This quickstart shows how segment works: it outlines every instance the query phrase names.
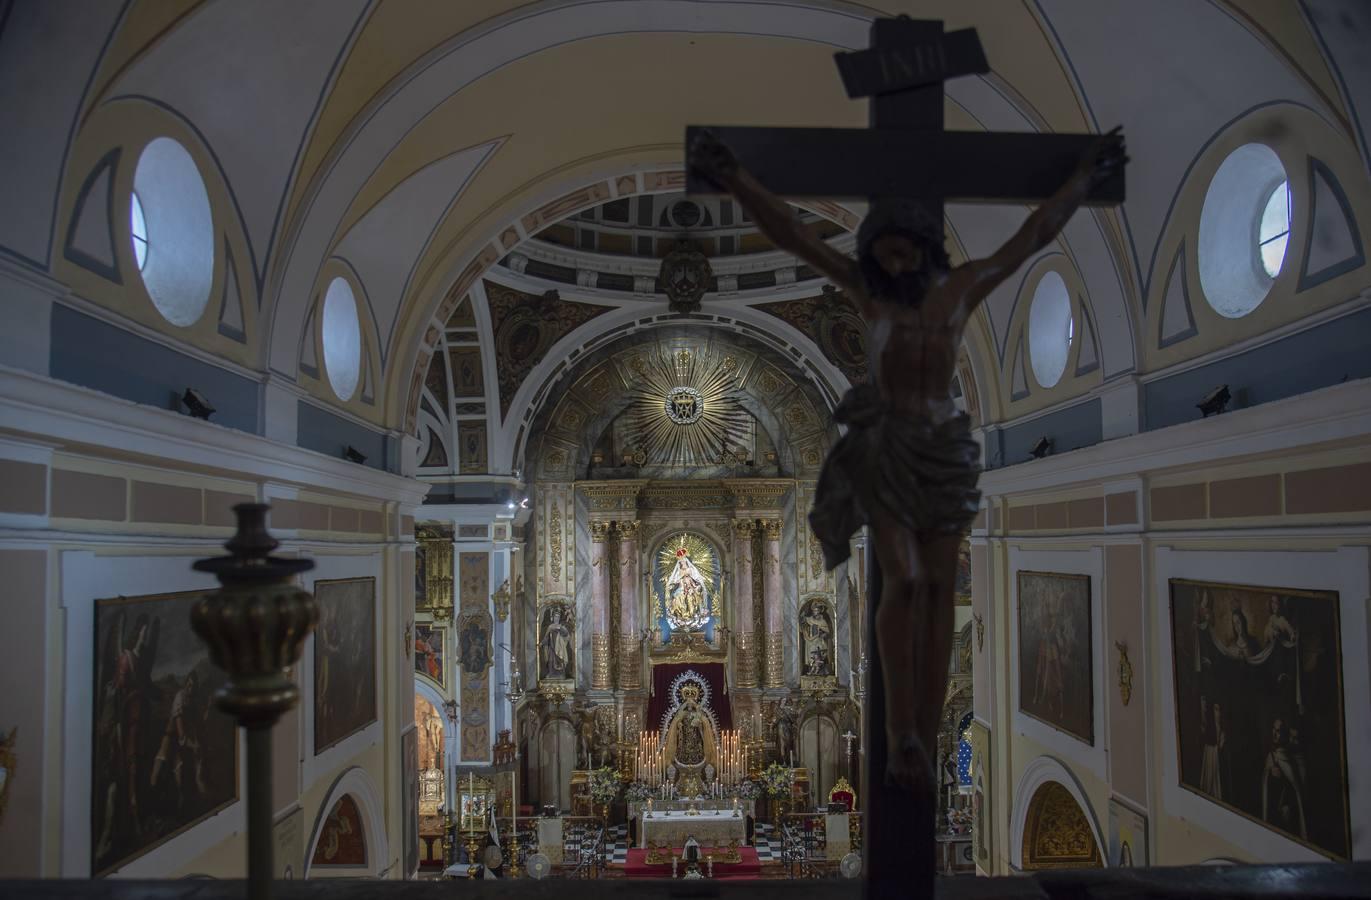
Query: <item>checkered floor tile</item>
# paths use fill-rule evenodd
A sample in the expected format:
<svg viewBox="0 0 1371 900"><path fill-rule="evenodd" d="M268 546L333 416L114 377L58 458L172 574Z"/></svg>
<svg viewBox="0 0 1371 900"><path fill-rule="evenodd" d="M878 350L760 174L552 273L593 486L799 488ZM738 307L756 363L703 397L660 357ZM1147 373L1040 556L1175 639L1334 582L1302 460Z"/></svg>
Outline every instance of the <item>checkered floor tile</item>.
<svg viewBox="0 0 1371 900"><path fill-rule="evenodd" d="M606 836L605 845L606 849L604 862L609 865L625 865L630 847L627 825L611 826ZM781 860L781 848L779 836L769 824L760 823L756 827L754 846L757 851L759 860L764 863ZM580 836L574 833L567 836L564 847L567 858L574 858L579 851Z"/></svg>

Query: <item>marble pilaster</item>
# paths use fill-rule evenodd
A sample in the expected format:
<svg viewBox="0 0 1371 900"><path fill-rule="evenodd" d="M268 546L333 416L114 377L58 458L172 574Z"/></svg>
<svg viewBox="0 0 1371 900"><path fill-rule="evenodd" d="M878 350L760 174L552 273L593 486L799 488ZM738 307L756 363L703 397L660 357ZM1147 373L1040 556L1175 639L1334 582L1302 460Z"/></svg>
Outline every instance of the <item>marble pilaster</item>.
<svg viewBox="0 0 1371 900"><path fill-rule="evenodd" d="M591 620L591 642L592 660L591 689L608 689L612 688L610 666L610 588L609 566L611 562L608 551L609 522L593 521L589 523L591 539L591 575L592 597Z"/></svg>
<svg viewBox="0 0 1371 900"><path fill-rule="evenodd" d="M735 654L734 673L736 685L741 688L754 688L758 686L758 676L759 646L754 627L753 564L753 538L756 528L755 521L750 519L734 520L734 547L733 626L735 638Z"/></svg>
<svg viewBox="0 0 1371 900"><path fill-rule="evenodd" d="M618 664L618 687L625 690L636 690L642 687L641 641L639 635L641 629L638 590L640 581L638 544L640 523L635 521L617 523L619 542L620 592Z"/></svg>
<svg viewBox="0 0 1371 900"><path fill-rule="evenodd" d="M766 647L764 685L768 688L780 688L784 683L782 585L781 560L781 545L782 519L763 519L762 565L763 613Z"/></svg>

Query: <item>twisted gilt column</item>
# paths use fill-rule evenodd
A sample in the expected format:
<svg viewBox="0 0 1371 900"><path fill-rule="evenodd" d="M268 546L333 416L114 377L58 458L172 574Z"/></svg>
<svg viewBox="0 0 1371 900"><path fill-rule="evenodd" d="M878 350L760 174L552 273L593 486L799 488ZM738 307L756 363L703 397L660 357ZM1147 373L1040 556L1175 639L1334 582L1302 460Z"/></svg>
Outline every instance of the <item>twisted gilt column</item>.
<svg viewBox="0 0 1371 900"><path fill-rule="evenodd" d="M609 522L592 521L589 525L592 543L591 549L592 585L591 640L592 660L591 689L608 689L612 688L610 667L609 574L608 540Z"/></svg>
<svg viewBox="0 0 1371 900"><path fill-rule="evenodd" d="M758 686L758 642L754 627L753 564L753 539L756 529L755 520L734 520L734 585L735 681L739 688L754 688Z"/></svg>
<svg viewBox="0 0 1371 900"><path fill-rule="evenodd" d="M780 562L780 542L782 523L780 519L763 520L764 537L762 550L764 623L766 648L764 686L768 688L783 687L782 592Z"/></svg>
<svg viewBox="0 0 1371 900"><path fill-rule="evenodd" d="M640 523L636 521L618 522L620 581L620 606L618 660L618 685L620 689L633 690L641 687L640 629L638 597L639 572L638 540Z"/></svg>

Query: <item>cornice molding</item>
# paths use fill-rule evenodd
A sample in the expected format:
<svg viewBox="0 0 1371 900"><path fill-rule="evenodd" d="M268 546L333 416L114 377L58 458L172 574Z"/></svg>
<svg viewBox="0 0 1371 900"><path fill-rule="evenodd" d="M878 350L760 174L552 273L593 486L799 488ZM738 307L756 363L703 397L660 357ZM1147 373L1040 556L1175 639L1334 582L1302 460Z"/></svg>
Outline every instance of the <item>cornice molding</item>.
<svg viewBox="0 0 1371 900"><path fill-rule="evenodd" d="M111 395L0 365L0 431L28 435L85 452L93 448L114 455L169 462L190 470L209 471L251 480L277 482L375 500L396 501L406 508L419 505L430 486L413 479L346 462L320 453L172 412L130 402Z"/></svg>
<svg viewBox="0 0 1371 900"><path fill-rule="evenodd" d="M1217 462L1274 455L1327 444L1371 437L1371 380L1363 379L1236 411L1108 441L1063 454L987 471L981 477L980 488L985 495L1018 495L1051 490L1088 482L1101 482L1161 471L1212 465Z"/></svg>

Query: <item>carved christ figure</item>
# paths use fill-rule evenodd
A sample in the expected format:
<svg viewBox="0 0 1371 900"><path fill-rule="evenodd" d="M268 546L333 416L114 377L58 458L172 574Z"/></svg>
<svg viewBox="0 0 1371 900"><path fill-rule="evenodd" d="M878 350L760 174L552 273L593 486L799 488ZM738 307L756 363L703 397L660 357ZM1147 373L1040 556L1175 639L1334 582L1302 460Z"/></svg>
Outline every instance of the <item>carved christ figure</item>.
<svg viewBox="0 0 1371 900"><path fill-rule="evenodd" d="M888 758L886 780L908 789L933 790L933 763L927 748L935 746L951 651L959 545L978 509L979 448L971 436L969 418L956 410L949 392L966 323L982 300L1062 230L1093 188L1117 173L1126 162L1122 137L1117 128L1094 143L1059 190L1030 215L1018 232L993 255L952 268L943 246L942 222L916 203L898 200L876 201L858 231L857 260L847 258L802 226L788 205L762 186L712 133L700 132L688 150L692 170L736 198L764 234L778 247L804 260L847 293L866 322L871 381L851 388L834 413L837 421L849 427L824 462L810 520L830 570L849 557L849 536L868 524L883 577L875 628L884 681Z"/></svg>

